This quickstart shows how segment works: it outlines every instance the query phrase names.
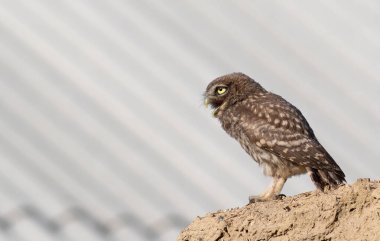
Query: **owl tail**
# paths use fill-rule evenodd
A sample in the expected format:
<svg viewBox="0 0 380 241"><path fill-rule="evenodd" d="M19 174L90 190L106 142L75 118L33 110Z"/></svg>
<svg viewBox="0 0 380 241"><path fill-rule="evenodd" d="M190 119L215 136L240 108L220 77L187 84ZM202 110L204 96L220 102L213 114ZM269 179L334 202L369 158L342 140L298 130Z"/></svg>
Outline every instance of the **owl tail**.
<svg viewBox="0 0 380 241"><path fill-rule="evenodd" d="M323 191L327 186L332 187L336 187L340 184L346 182L345 178L345 174L340 169L338 170L320 170L313 168L308 168L308 173L317 188Z"/></svg>

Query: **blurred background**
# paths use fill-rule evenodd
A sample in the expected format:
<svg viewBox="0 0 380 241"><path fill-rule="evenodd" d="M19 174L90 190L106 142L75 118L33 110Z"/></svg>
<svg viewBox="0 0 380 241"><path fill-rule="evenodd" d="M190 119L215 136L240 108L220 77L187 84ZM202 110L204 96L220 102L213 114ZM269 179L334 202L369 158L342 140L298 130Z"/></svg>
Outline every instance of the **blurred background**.
<svg viewBox="0 0 380 241"><path fill-rule="evenodd" d="M202 94L209 82L220 75L238 71L248 74L269 90L281 95L299 108L309 121L320 141L344 170L350 183L361 177L379 178L380 62L380 3L374 0L322 1L243 1L95 0L0 0L0 240L172 240L196 217L212 211L246 205L249 195L262 192L270 181L239 145L223 131L218 122L202 104ZM287 196L315 189L308 177L304 176L290 179L283 190Z"/></svg>

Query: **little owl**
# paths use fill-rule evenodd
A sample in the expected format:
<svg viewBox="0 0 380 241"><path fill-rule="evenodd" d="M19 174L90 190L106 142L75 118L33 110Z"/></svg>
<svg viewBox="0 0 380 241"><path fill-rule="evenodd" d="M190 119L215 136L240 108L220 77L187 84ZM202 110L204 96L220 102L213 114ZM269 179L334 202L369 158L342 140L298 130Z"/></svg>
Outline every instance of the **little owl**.
<svg viewBox="0 0 380 241"><path fill-rule="evenodd" d="M264 174L273 178L273 182L263 194L249 197L250 202L267 200L278 197L287 179L295 175L307 173L318 189L322 190L327 186L335 187L345 181L345 174L324 148L318 141L307 121L299 110L281 97L266 90L258 83L245 74L239 73L232 73L213 80L207 87L204 97L205 105L210 105L214 109L213 116L218 118L224 130L239 142L243 148L264 170Z"/></svg>

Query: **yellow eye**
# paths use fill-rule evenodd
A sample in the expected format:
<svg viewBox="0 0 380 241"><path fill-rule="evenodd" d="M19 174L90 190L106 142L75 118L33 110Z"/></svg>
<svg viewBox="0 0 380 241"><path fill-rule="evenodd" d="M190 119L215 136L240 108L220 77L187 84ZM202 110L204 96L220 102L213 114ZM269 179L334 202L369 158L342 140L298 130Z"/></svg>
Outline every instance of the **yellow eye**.
<svg viewBox="0 0 380 241"><path fill-rule="evenodd" d="M217 87L216 92L218 95L221 95L225 93L227 89L226 87Z"/></svg>

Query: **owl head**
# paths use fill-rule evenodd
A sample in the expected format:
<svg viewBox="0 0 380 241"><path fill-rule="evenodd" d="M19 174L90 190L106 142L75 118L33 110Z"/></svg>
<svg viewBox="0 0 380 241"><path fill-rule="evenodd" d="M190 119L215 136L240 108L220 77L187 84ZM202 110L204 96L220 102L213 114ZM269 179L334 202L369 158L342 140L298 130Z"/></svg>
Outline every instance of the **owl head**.
<svg viewBox="0 0 380 241"><path fill-rule="evenodd" d="M219 77L214 80L208 85L204 94L204 103L206 107L209 105L214 109L213 115L218 118L218 113L224 110L238 102L243 100L247 98L248 96L256 94L257 92L261 92L265 91L258 83L248 76L242 73L233 73Z"/></svg>

